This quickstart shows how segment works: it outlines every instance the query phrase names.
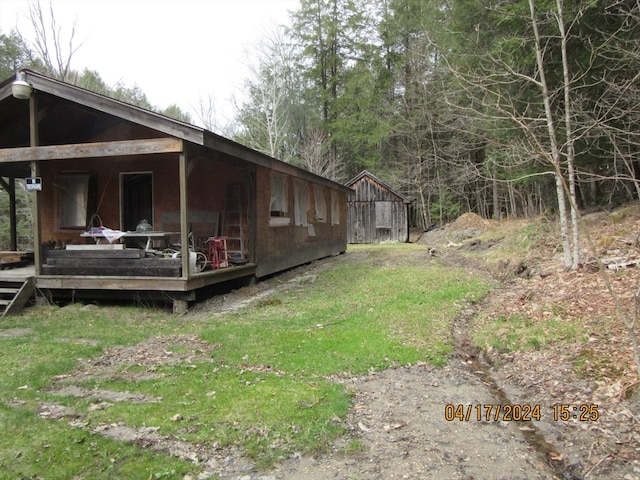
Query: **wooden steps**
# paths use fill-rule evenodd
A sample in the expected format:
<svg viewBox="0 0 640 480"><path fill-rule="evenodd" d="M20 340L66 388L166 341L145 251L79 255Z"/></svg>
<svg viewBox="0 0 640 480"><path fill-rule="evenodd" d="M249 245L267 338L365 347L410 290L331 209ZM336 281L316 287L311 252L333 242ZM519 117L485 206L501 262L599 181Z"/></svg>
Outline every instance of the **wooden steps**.
<svg viewBox="0 0 640 480"><path fill-rule="evenodd" d="M33 297L35 290L35 281L33 277L30 277L23 282L6 280L0 281L0 317L2 317L17 313L22 310L29 300Z"/></svg>

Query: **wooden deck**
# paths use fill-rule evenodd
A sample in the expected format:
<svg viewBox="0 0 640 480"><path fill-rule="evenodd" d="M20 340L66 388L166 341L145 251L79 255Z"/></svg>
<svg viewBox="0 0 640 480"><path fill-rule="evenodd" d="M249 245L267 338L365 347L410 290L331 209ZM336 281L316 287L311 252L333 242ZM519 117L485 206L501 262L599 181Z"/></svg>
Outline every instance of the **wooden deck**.
<svg viewBox="0 0 640 480"><path fill-rule="evenodd" d="M188 302L196 300L196 291L205 287L235 280L250 280L255 278L257 264L248 264L191 274L190 278L176 277L114 276L68 275L35 275L35 267L31 265L24 267L0 270L0 282L15 282L23 283L30 279L34 279L35 287L42 293L51 297L95 299L124 299L142 297L170 298L173 302L173 308L175 313L185 313L188 307Z"/></svg>
<svg viewBox="0 0 640 480"><path fill-rule="evenodd" d="M235 279L254 276L257 265L249 263L244 265L231 267L215 270L208 270L200 273L194 274L188 279L177 277L117 276L39 275L36 279L37 288L105 289L117 289L179 291L188 291L216 284ZM30 278L36 277L34 265L24 267L0 270L0 281L25 281Z"/></svg>
<svg viewBox="0 0 640 480"><path fill-rule="evenodd" d="M53 298L92 299L138 299L142 298L171 300L173 304L173 312L179 314L186 313L189 303L197 300L196 293L199 289L218 284L235 280L250 281L255 277L257 264L247 264L240 266L233 266L216 270L210 270L195 274L191 274L189 278L181 277L123 276L57 275L39 275L35 277L35 284L37 289Z"/></svg>
<svg viewBox="0 0 640 480"><path fill-rule="evenodd" d="M27 266L23 267L0 270L0 281L23 282L30 278L35 277L35 268L32 264Z"/></svg>
<svg viewBox="0 0 640 480"><path fill-rule="evenodd" d="M36 277L36 284L38 288L49 289L76 289L93 290L97 289L147 291L180 292L186 292L235 279L254 276L257 265L253 264L240 265L216 270L210 270L195 274L191 274L190 278L177 277L124 276L68 275L40 275Z"/></svg>

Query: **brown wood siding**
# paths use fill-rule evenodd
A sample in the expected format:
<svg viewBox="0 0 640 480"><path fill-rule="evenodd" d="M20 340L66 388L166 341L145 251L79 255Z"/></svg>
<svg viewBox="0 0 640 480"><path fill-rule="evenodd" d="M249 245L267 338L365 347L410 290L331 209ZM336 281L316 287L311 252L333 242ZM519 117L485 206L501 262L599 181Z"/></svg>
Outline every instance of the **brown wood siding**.
<svg viewBox="0 0 640 480"><path fill-rule="evenodd" d="M120 172L152 172L153 178L154 217L147 220L155 226L160 220L161 212L179 210L179 193L177 188L178 164L176 155L163 155L132 159L122 158L111 161L81 159L75 160L61 160L53 162L41 162L41 174L44 184L41 194L41 236L43 242L70 243L85 243L80 237L81 230L59 229L59 196L54 182L59 174L74 173L89 173L92 177L93 192L89 192L94 200L94 208L89 214L97 213L105 226L115 229L120 229Z"/></svg>
<svg viewBox="0 0 640 480"><path fill-rule="evenodd" d="M80 159L41 163L41 173L46 180L42 193L42 238L45 243L54 242L58 244L85 243L80 237L81 230L60 229L59 222L58 194L52 182L60 173L89 173L92 177L94 209L91 213L99 215L103 225L115 229L120 229L120 174L128 172L151 172L153 177L153 218L147 219L156 230L180 232L179 215L178 161L176 155L131 159L123 158L108 162L97 160ZM229 184L240 185L242 189L242 218L245 256L249 259L249 207L250 177L248 173L249 165L233 166L223 161L200 157L189 162L187 183L189 215L188 220L195 236L202 237L221 235L227 188ZM217 226L211 221L203 220L217 217ZM179 236L174 241L180 241Z"/></svg>
<svg viewBox="0 0 640 480"><path fill-rule="evenodd" d="M242 228L242 248L245 259L250 261L253 255L249 241L251 232L250 223L251 213L253 208L251 177L252 166L244 162L238 162L234 164L211 158L198 157L190 162L188 169L187 187L188 191L188 207L190 212L202 212L219 217L217 231L213 231L213 226L196 221L197 217L189 221L195 236L199 238L199 244L206 241L206 237L221 235L230 236L229 230L225 228L225 209L228 208L233 210L240 209L239 215ZM240 205L227 205L227 195L230 184L239 186L241 192ZM206 228L212 229L207 233Z"/></svg>
<svg viewBox="0 0 640 480"><path fill-rule="evenodd" d="M321 258L346 252L346 231L347 227L346 206L346 193L340 190L334 190L338 195L340 223L333 226L331 216L331 189L322 185L327 207L327 219L323 222L312 220L312 213L315 209L313 194L309 194L310 206L307 217L315 235L310 234L310 227L293 225L294 209L294 192L292 176L287 175L288 201L288 214L292 223L285 226L271 226L269 222L270 217L271 171L263 167L257 167L256 176L256 260L257 266L256 276L261 277Z"/></svg>
<svg viewBox="0 0 640 480"><path fill-rule="evenodd" d="M347 233L348 243L355 243L407 242L408 238L408 208L404 200L384 186L369 177L364 177L351 186L355 191L348 203L348 229ZM383 225L379 225L380 212L376 213L376 204L380 202L388 202L389 211L384 215L386 219Z"/></svg>

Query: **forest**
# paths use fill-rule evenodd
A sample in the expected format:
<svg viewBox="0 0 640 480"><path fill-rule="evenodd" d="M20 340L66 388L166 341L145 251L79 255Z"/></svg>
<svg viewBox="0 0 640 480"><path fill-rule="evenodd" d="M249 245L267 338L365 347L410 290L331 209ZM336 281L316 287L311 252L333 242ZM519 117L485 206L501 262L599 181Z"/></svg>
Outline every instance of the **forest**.
<svg viewBox="0 0 640 480"><path fill-rule="evenodd" d="M237 106L233 126L220 133L253 148L343 183L366 168L414 201L412 221L419 228L445 223L468 211L493 219L550 214L559 216L565 266L576 268L579 263L579 213L594 208L609 208L638 197L640 170L640 5L637 0L432 0L300 0L287 25L278 28L263 39L245 83L246 100ZM21 68L28 67L95 91L148 108L153 108L140 89L106 85L97 71L73 71L71 58L53 54L57 51L13 32L0 32L0 77L6 78ZM214 129L203 104L197 120L175 104L161 113ZM43 30L60 27L32 14L32 21ZM42 8L39 2L30 5L33 13Z"/></svg>

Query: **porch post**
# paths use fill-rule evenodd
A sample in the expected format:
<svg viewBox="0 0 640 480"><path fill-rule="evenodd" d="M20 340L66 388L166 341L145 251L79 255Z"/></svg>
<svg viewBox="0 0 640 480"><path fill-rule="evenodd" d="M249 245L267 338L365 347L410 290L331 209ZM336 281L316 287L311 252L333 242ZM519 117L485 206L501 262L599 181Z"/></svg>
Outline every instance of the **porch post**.
<svg viewBox="0 0 640 480"><path fill-rule="evenodd" d="M41 271L42 260L40 212L40 197L36 191L31 192L33 204L33 234L34 258L35 276L40 275ZM37 95L33 94L29 97L30 137L30 147L36 147L39 145L39 138L37 114ZM31 161L31 177L38 177L40 173L39 165L39 161Z"/></svg>
<svg viewBox="0 0 640 480"><path fill-rule="evenodd" d="M189 246L187 214L188 207L187 190L186 185L187 177L186 173L187 169L187 154L183 151L179 156L179 174L180 196L180 216L182 253L182 277L189 278Z"/></svg>
<svg viewBox="0 0 640 480"><path fill-rule="evenodd" d="M186 147L179 155L179 186L180 208L180 221L181 237L182 253L181 257L182 265L182 278L186 279L190 276L189 265L190 249L187 216L188 205L187 188L187 160ZM188 308L188 301L180 296L173 298L173 312L177 314L185 314Z"/></svg>

